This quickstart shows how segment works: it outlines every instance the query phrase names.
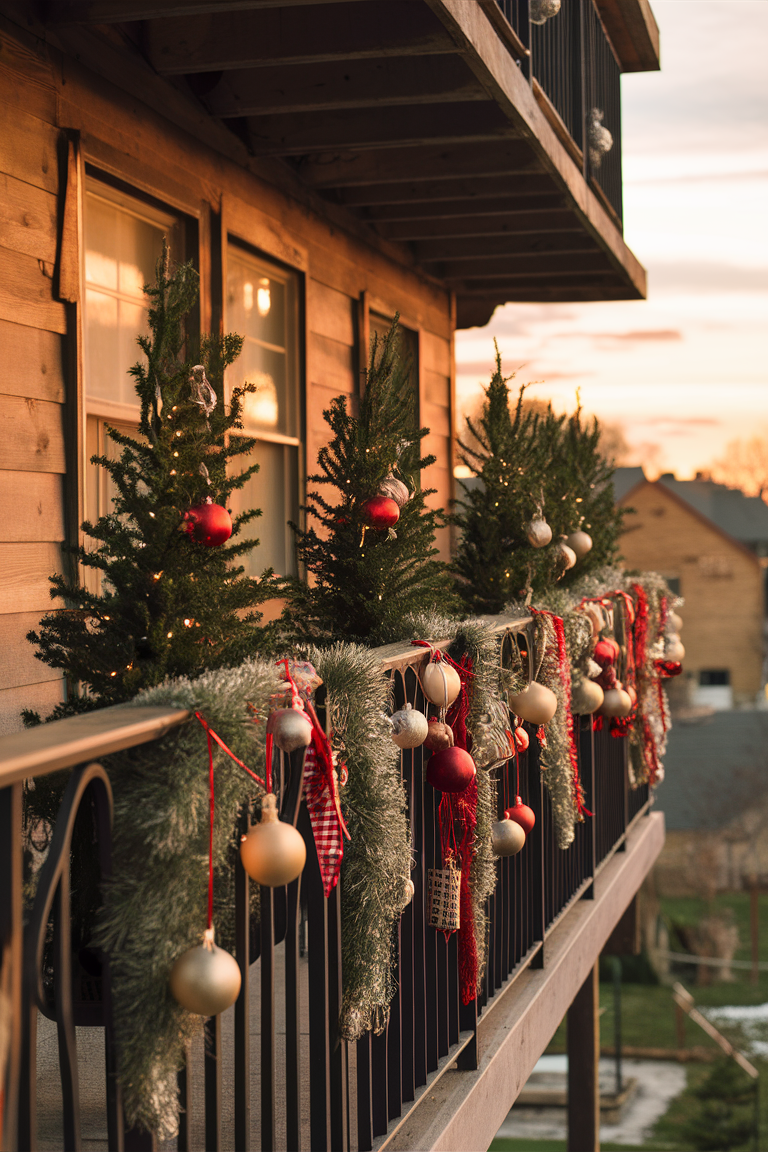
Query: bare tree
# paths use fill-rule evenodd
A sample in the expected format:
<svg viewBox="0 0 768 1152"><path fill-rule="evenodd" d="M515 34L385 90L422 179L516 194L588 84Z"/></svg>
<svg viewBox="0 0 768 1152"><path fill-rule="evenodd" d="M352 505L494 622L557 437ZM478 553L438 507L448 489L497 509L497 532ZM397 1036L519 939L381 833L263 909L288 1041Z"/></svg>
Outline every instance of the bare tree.
<svg viewBox="0 0 768 1152"><path fill-rule="evenodd" d="M723 456L712 463L710 471L712 479L743 491L747 495L760 497L768 502L768 436L764 435L745 439L738 439L729 442Z"/></svg>

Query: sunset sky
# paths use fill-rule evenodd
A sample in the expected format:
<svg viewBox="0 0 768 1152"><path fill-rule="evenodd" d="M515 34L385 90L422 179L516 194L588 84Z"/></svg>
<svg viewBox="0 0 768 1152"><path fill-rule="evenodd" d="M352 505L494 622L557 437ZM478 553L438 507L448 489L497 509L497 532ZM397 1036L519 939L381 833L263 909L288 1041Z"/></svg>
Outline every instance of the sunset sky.
<svg viewBox="0 0 768 1152"><path fill-rule="evenodd" d="M761 0L651 0L661 33L662 72L622 77L625 239L649 273L648 301L550 305L508 305L497 310L487 327L457 333L457 384L459 404L470 407L490 373L496 336L507 371L516 371L518 381L541 380L530 393L550 400L560 412L573 407L578 387L584 408L606 421L620 424L632 450L631 463L645 463L652 475L668 469L685 479L720 455L729 440L768 431L768 1Z"/></svg>

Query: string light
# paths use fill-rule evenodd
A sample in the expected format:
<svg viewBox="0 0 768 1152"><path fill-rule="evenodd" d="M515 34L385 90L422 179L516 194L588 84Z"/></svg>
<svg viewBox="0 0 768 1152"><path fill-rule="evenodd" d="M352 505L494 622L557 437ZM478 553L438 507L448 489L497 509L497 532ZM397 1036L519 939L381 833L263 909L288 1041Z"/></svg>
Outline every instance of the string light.
<svg viewBox="0 0 768 1152"><path fill-rule="evenodd" d="M163 573L162 571L157 573L153 574L153 579L155 582L159 581Z"/></svg>
<svg viewBox="0 0 768 1152"><path fill-rule="evenodd" d="M167 633L167 637L168 639L172 638L173 634L172 630Z"/></svg>
<svg viewBox="0 0 768 1152"><path fill-rule="evenodd" d="M187 618L188 619L184 619L184 623L185 627L190 627L192 626L192 622L191 620Z"/></svg>
<svg viewBox="0 0 768 1152"><path fill-rule="evenodd" d="M178 451L174 451L173 456L177 458L178 458L179 454ZM152 515L152 513L149 514Z"/></svg>
<svg viewBox="0 0 768 1152"><path fill-rule="evenodd" d="M175 469L170 470L170 474L171 476L175 476L177 473Z"/></svg>
<svg viewBox="0 0 768 1152"><path fill-rule="evenodd" d="M151 518L155 518L155 516L154 512L150 511L149 513L149 517Z"/></svg>
<svg viewBox="0 0 768 1152"><path fill-rule="evenodd" d="M110 677L115 677L117 676L117 672L116 671L112 671L110 674Z"/></svg>

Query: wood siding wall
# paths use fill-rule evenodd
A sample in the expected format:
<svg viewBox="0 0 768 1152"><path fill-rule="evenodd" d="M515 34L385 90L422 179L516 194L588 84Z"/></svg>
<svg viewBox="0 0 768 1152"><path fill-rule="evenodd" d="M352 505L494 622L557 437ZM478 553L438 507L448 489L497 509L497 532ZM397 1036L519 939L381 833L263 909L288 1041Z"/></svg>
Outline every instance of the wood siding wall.
<svg viewBox="0 0 768 1152"><path fill-rule="evenodd" d="M735 704L754 703L762 684L764 606L763 573L756 558L733 542L666 491L662 485L648 484L630 493L624 502L637 511L626 518L626 530L620 542L626 568L657 571L665 576L680 579L680 592L686 602L680 612L685 623L681 636L686 652L684 671L697 685L701 669L729 669Z"/></svg>
<svg viewBox="0 0 768 1152"><path fill-rule="evenodd" d="M368 301L374 299L392 313L398 310L419 333L421 421L432 429L424 447L439 459L422 481L438 490L433 503L446 508L452 495L453 357L454 312L450 294L409 268L407 254L366 243L307 204L250 173L65 56L3 21L0 25L0 389L4 451L0 463L0 488L7 512L0 535L0 733L18 728L20 707L33 706L45 712L61 697L61 678L38 661L24 635L50 606L47 577L61 566L60 542L75 539L82 511L82 382L79 377L77 284L72 280L72 262L78 260L78 219L70 235L72 203L79 204L84 163L198 222L202 327L206 328L222 314L222 277L215 254L229 233L302 274L304 289L306 472L314 472L318 449L328 437L321 413L333 396L344 392L354 405L359 388ZM73 166L72 147L67 161L67 140L76 142L80 159ZM438 543L447 558L450 543L447 529Z"/></svg>

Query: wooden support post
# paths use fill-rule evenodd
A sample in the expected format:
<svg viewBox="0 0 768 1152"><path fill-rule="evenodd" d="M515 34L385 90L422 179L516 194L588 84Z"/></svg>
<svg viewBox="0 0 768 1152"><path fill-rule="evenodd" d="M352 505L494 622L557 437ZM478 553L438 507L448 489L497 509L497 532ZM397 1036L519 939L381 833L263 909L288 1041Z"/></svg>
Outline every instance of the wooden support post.
<svg viewBox="0 0 768 1152"><path fill-rule="evenodd" d="M759 890L757 877L753 875L751 879L750 892L751 949L751 983L756 986L759 981Z"/></svg>
<svg viewBox="0 0 768 1152"><path fill-rule="evenodd" d="M568 1090L568 1131L567 1146L568 1152L599 1152L599 1078L598 1073L600 1040L599 1035L599 1001L598 964L592 970L576 995L567 1014Z"/></svg>

